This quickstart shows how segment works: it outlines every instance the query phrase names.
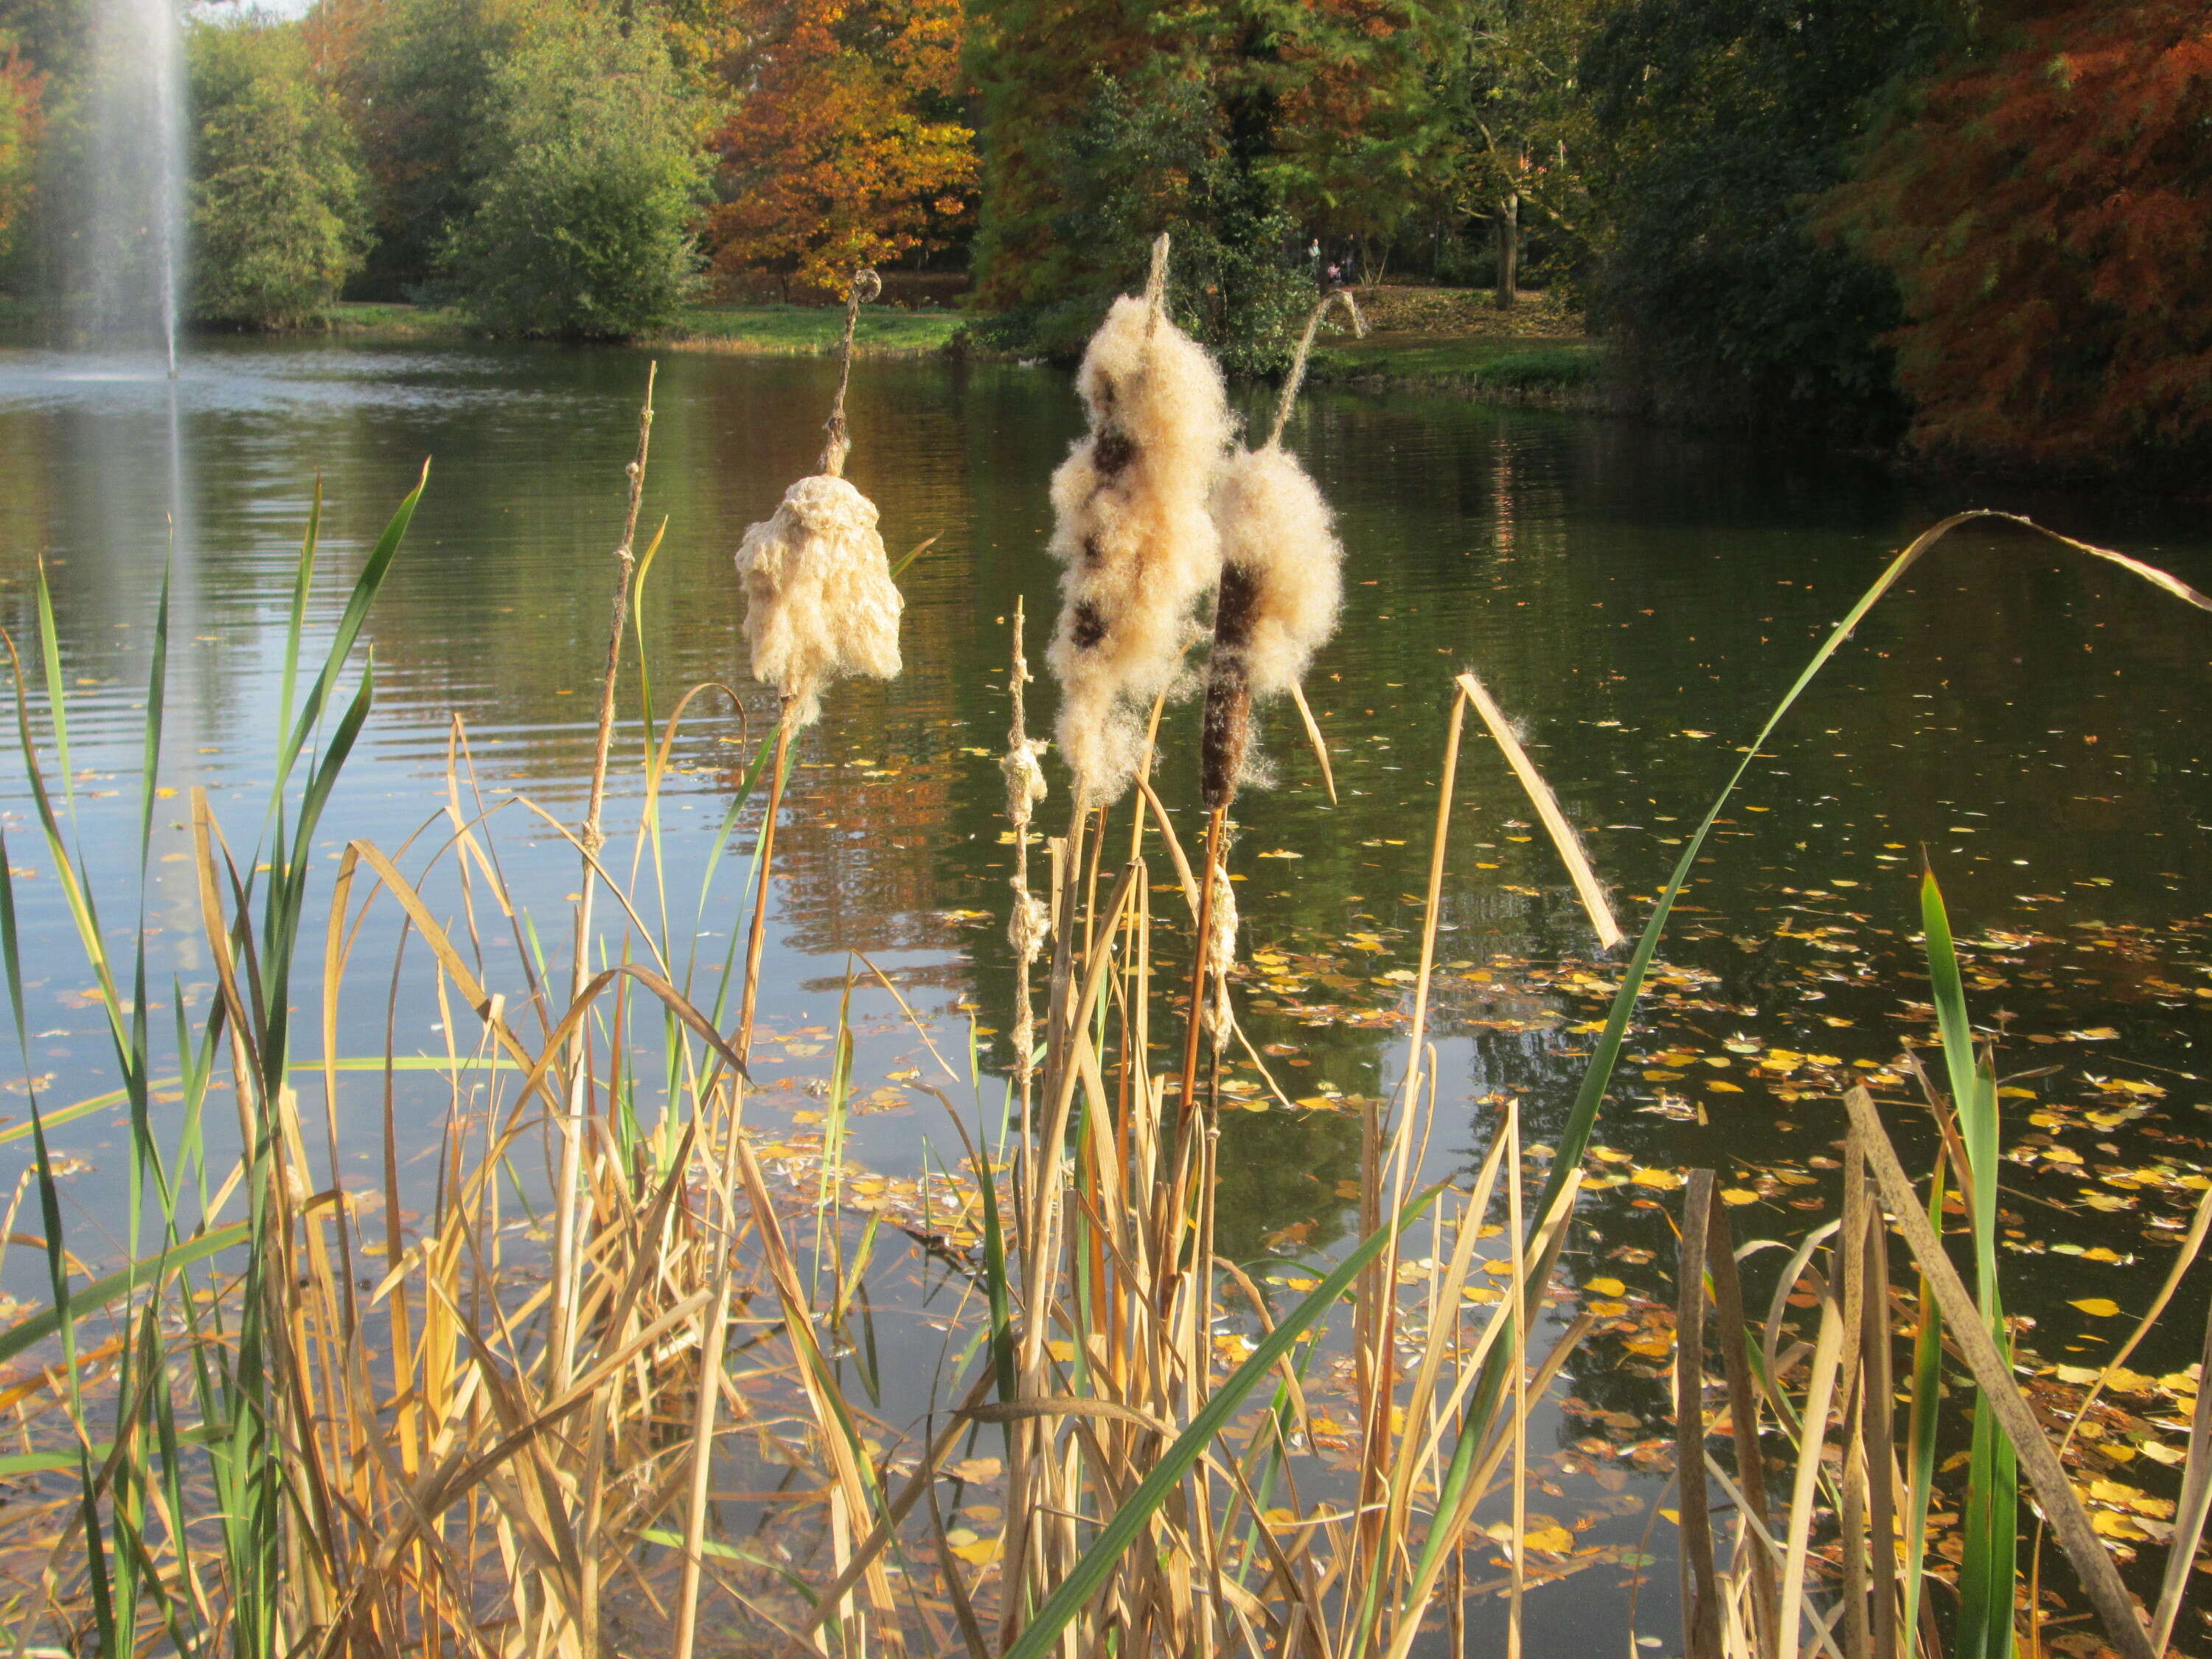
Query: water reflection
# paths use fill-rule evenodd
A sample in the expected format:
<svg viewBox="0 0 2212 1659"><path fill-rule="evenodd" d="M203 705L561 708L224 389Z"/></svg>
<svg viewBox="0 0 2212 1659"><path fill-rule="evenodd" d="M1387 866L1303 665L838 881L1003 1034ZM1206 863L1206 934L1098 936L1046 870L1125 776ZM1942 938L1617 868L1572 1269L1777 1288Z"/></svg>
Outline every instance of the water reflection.
<svg viewBox="0 0 2212 1659"><path fill-rule="evenodd" d="M1763 712L1891 547L1957 500L1844 461L1440 400L1319 396L1289 434L1340 510L1351 561L1344 631L1318 665L1313 701L1335 752L1340 803L1329 805L1292 722L1265 720L1279 784L1239 804L1249 1025L1283 1092L1322 1107L1229 1115L1221 1227L1233 1251L1326 1245L1345 1227L1359 1120L1330 1101L1386 1097L1402 1062L1402 977L1413 966L1449 669L1474 665L1516 718L1632 919ZM28 353L0 356L0 460L14 509L0 529L0 612L20 642L33 631L33 560L45 555L67 654L82 835L101 864L126 875L149 631L173 505L178 520L166 781L206 786L234 829L253 822L274 749L274 685L294 559L318 473L327 505L315 627L327 631L351 570L428 456L433 481L373 625L380 712L331 811L332 831L396 846L438 807L453 714L461 717L488 800L514 791L578 817L643 357L529 348L405 353L248 343L201 348L178 383L173 453L164 387L104 366ZM2169 923L2206 885L2203 638L2195 619L2130 583L1990 532L1927 564L1812 693L1717 837L1669 954L1704 975L1675 1013L1716 1044L1733 1032L1870 1064L1894 1054L1913 927L1906 877L1925 847L1942 865L1962 928ZM1000 802L1007 620L1024 599L1037 647L1054 606L1043 482L1080 424L1064 379L1012 367L869 362L855 373L852 477L878 505L893 552L937 538L909 576L905 677L841 688L799 747L764 1018L778 1032L834 1022L853 957L874 959L956 1048L970 1018L995 1069L1012 1001ZM685 928L732 787L771 714L743 665L731 550L816 456L831 370L821 362L676 355L663 363L646 521L666 533L637 605L655 724L699 680L735 686L750 720L715 696L693 703L664 804L661 883ZM1588 931L1494 750L1470 737L1440 918L1442 1074L1467 1133L1433 1152L1442 1168L1478 1154L1498 1097L1522 1097L1538 1134L1565 1104L1598 1002L1571 981ZM1803 1160L1807 1139L1765 1094L1697 1096L1686 1115L1627 1087L1607 1135L1654 1163ZM2193 1026L2155 1010L2165 945L2057 997L2076 1025L2124 1018L2142 1058L2186 1070ZM34 1066L66 1096L96 1087L102 1053L70 972L37 985ZM2200 581L2212 561L2201 538L2137 510L2057 501L2064 528L2148 550ZM508 872L552 945L574 856L547 829L508 810ZM167 972L196 975L175 812L154 865ZM749 817L709 888L696 955L717 961L742 917ZM1180 825L1194 823L1190 710L1165 726L1159 785ZM886 998L861 985L865 1063L884 1073L917 1049ZM27 954L66 961L68 927L47 883L22 884ZM865 1127L866 1156L911 1169L927 1130L918 1112ZM397 1017L404 1043L438 1042L434 1000L410 990ZM622 753L641 753L648 688L630 678ZM1621 1199L1623 1239L1661 1224ZM348 1045L380 1040L381 995ZM1031 702L1033 730L1050 720L1048 682ZM1170 941L1177 898L1157 902Z"/></svg>

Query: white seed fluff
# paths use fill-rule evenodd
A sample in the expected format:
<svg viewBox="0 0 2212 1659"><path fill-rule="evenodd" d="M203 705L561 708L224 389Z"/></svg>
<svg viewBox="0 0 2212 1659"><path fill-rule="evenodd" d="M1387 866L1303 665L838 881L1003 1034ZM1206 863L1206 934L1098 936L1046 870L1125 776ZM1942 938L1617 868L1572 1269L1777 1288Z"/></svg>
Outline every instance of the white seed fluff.
<svg viewBox="0 0 2212 1659"><path fill-rule="evenodd" d="M1342 598L1342 546L1333 529L1333 512L1296 458L1277 447L1237 452L1221 472L1212 495L1212 511L1225 563L1239 566L1252 579L1253 599L1249 631L1239 644L1255 698L1285 694L1302 682L1315 653L1334 632Z"/></svg>
<svg viewBox="0 0 2212 1659"><path fill-rule="evenodd" d="M1083 799L1096 806L1116 799L1134 774L1148 706L1176 678L1194 609L1218 573L1218 544L1206 500L1229 441L1231 423L1220 370L1205 350L1138 297L1118 298L1087 349L1078 382L1091 428L1054 475L1051 492L1056 522L1050 550L1064 566L1061 614L1047 659L1063 689L1057 737Z"/></svg>
<svg viewBox="0 0 2212 1659"><path fill-rule="evenodd" d="M753 676L786 698L793 726L811 725L818 716L820 694L834 680L855 674L888 680L900 673L899 625L903 600L892 580L874 505L843 478L817 474L793 484L770 519L750 526L734 559L746 596L745 632Z"/></svg>

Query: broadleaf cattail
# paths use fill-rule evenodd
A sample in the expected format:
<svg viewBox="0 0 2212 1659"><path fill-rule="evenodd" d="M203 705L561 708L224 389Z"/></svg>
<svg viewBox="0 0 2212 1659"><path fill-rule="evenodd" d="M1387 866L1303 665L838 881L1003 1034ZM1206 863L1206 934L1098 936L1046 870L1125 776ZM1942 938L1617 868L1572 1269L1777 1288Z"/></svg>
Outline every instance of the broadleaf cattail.
<svg viewBox="0 0 2212 1659"><path fill-rule="evenodd" d="M875 272L861 270L848 288L838 384L817 473L793 483L769 519L749 526L734 558L747 599L744 628L753 677L776 688L781 704L758 853L759 864L736 1050L749 1054L765 937L769 884L793 733L818 719L821 693L835 680L855 674L888 679L900 673L899 625L904 601L892 579L874 505L842 476L850 447L844 412L859 307L882 289Z"/></svg>
<svg viewBox="0 0 2212 1659"><path fill-rule="evenodd" d="M1208 671L1201 758L1202 796L1208 809L1227 806L1247 773L1252 702L1296 691L1318 649L1333 633L1341 602L1343 550L1333 529L1333 514L1309 474L1279 443L1319 322L1329 306L1340 301L1351 310L1356 329L1364 325L1348 291L1336 290L1314 308L1285 380L1270 437L1259 450L1237 449L1213 484L1210 503L1223 561Z"/></svg>
<svg viewBox="0 0 2212 1659"><path fill-rule="evenodd" d="M1091 426L1051 481L1056 525L1050 549L1064 566L1062 614L1047 658L1063 690L1056 734L1083 803L1110 804L1129 782L1141 751L1143 714L1174 681L1182 665L1189 618L1218 569L1218 543L1206 501L1232 430L1221 374L1212 356L1161 314L1167 238L1156 242L1146 295L1117 298L1086 349L1078 383Z"/></svg>
<svg viewBox="0 0 2212 1659"><path fill-rule="evenodd" d="M849 446L844 416L853 332L860 302L881 288L873 272L858 272L849 293L841 378L818 473L794 483L769 519L749 527L734 559L747 598L744 627L754 678L778 690L789 725L803 727L818 718L820 694L834 680L854 675L890 679L902 672L898 628L904 602L890 574L876 507L842 476Z"/></svg>

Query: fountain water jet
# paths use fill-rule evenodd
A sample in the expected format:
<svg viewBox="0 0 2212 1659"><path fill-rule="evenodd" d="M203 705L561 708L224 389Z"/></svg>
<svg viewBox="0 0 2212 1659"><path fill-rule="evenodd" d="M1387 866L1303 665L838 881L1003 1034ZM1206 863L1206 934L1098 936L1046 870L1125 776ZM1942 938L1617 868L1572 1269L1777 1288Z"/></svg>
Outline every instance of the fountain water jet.
<svg viewBox="0 0 2212 1659"><path fill-rule="evenodd" d="M71 285L81 331L104 349L140 349L158 340L170 377L175 377L185 198L184 69L180 23L174 0L92 0L90 16L91 76L87 104L86 185L76 281Z"/></svg>

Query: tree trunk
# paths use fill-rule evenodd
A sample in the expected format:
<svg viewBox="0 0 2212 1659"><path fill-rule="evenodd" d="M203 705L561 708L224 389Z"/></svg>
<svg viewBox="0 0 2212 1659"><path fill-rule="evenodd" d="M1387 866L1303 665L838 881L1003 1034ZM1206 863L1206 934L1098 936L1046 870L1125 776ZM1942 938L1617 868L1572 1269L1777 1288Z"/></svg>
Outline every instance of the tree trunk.
<svg viewBox="0 0 2212 1659"><path fill-rule="evenodd" d="M1500 201L1495 222L1497 255L1495 304L1499 312L1511 310L1517 298L1517 283L1521 244L1519 217L1520 198L1517 191L1507 193Z"/></svg>

